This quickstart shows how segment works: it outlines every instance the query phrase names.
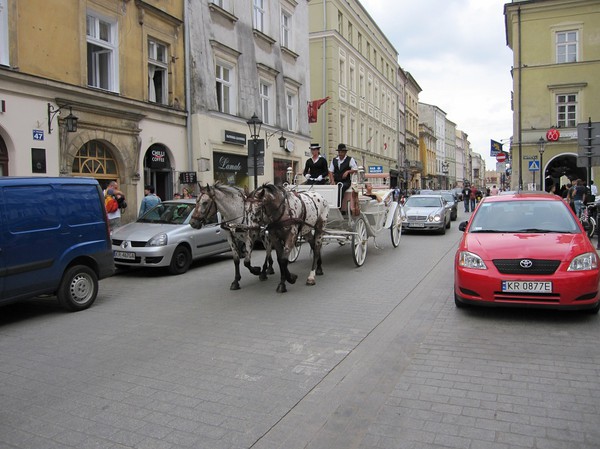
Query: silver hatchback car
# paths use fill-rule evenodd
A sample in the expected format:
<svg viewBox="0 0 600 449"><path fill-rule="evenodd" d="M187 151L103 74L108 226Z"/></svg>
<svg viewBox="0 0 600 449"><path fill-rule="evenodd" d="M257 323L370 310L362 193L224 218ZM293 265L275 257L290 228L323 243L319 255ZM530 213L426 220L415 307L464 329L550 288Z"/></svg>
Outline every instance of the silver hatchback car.
<svg viewBox="0 0 600 449"><path fill-rule="evenodd" d="M135 222L116 228L111 234L114 262L117 267L168 267L170 274L182 274L186 272L194 260L205 257L223 253L230 250L226 232L220 226L220 213L214 216L212 222L199 229L194 229L189 223L196 204L194 200L186 200L164 201L151 209Z"/></svg>

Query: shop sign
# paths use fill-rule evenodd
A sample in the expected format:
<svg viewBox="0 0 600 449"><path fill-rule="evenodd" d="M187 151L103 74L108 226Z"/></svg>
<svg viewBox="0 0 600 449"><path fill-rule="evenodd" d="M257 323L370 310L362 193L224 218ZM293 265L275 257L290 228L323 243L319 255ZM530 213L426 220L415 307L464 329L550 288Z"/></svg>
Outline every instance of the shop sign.
<svg viewBox="0 0 600 449"><path fill-rule="evenodd" d="M224 142L237 145L242 145L242 146L246 144L246 135L241 133L233 132L234 131L225 130L224 133Z"/></svg>
<svg viewBox="0 0 600 449"><path fill-rule="evenodd" d="M214 153L214 166L215 171L224 172L247 172L247 156L241 156L224 153Z"/></svg>
<svg viewBox="0 0 600 449"><path fill-rule="evenodd" d="M151 154L150 167L156 169L162 168L166 168L166 152L165 150L157 149L152 149Z"/></svg>
<svg viewBox="0 0 600 449"><path fill-rule="evenodd" d="M373 174L382 174L383 172L383 166L379 166L368 166L368 173Z"/></svg>
<svg viewBox="0 0 600 449"><path fill-rule="evenodd" d="M179 176L180 183L183 184L196 184L197 182L197 173L195 172L181 172Z"/></svg>

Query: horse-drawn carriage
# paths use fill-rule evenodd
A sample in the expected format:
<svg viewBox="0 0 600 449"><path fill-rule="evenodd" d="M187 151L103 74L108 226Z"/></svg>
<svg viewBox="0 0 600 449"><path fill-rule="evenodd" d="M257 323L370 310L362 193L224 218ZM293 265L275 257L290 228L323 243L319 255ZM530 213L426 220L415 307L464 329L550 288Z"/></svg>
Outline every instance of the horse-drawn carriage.
<svg viewBox="0 0 600 449"><path fill-rule="evenodd" d="M373 238L376 246L375 239L383 229L389 229L393 247L398 247L400 242L402 225L402 207L394 196L394 191L389 184L389 176L384 174L365 174L364 169L360 167L357 175L353 175L352 186L341 195L341 185L316 185L300 184L296 181L302 178L301 174L294 175L290 167L287 174L288 180L287 189L298 192L314 191L320 194L329 204L329 211L323 239L324 243L336 242L341 245L351 242L353 260L356 266L362 266L366 258L369 238ZM299 238L297 243L289 258L290 262L295 261L299 255L303 239Z"/></svg>

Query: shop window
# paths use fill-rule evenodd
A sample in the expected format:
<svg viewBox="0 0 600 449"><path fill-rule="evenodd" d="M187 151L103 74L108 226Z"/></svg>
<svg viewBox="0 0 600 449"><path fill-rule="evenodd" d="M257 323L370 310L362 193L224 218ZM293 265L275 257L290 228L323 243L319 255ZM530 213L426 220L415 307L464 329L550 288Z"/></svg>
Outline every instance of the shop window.
<svg viewBox="0 0 600 449"><path fill-rule="evenodd" d="M90 141L83 145L73 159L72 174L76 176L90 176L99 179L118 179L118 168L116 160L114 159L110 150L106 145L99 141Z"/></svg>

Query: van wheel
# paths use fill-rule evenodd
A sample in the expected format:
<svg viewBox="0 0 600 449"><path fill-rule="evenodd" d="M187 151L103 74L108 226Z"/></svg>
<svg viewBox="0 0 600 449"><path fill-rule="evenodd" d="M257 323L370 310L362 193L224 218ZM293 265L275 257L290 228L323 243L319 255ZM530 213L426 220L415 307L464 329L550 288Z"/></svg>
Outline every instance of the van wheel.
<svg viewBox="0 0 600 449"><path fill-rule="evenodd" d="M192 260L191 254L188 248L184 246L180 246L175 249L174 255L173 254L169 268L169 272L174 275L185 274L183 273L187 272L191 264Z"/></svg>
<svg viewBox="0 0 600 449"><path fill-rule="evenodd" d="M90 268L84 265L76 265L68 269L64 274L57 292L57 297L61 306L71 311L79 311L89 308L95 300L98 292L98 279L96 273Z"/></svg>

